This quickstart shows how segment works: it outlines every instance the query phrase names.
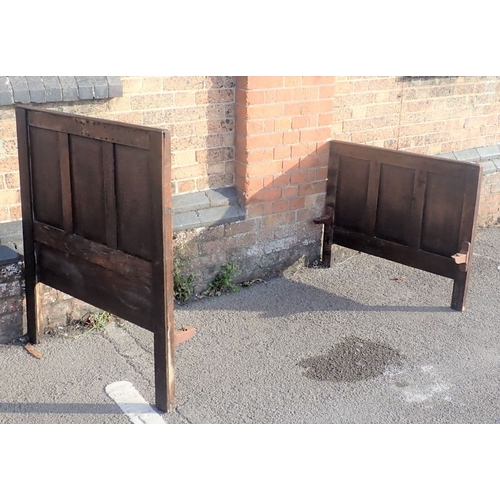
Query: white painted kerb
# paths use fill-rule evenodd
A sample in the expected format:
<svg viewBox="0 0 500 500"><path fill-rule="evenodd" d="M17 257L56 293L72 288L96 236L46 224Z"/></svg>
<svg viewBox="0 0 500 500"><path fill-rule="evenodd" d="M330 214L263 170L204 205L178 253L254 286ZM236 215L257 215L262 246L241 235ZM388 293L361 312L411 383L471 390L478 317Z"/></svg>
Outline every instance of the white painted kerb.
<svg viewBox="0 0 500 500"><path fill-rule="evenodd" d="M110 384L105 388L106 392L116 403L130 420L134 424L165 424L165 422L158 412L151 406L145 400L130 382L126 381L119 381Z"/></svg>

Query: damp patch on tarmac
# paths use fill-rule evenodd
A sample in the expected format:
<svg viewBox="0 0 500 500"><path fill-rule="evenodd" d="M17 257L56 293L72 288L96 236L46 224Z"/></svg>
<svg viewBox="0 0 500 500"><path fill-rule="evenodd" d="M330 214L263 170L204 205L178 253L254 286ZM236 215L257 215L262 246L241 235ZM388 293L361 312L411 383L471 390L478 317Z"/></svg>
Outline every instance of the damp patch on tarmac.
<svg viewBox="0 0 500 500"><path fill-rule="evenodd" d="M299 366L305 369L303 375L311 379L319 381L348 382L354 382L374 378L384 374L387 365L397 365L403 362L404 358L399 352L386 345L355 337L347 337L337 344L326 354L309 357L300 361Z"/></svg>

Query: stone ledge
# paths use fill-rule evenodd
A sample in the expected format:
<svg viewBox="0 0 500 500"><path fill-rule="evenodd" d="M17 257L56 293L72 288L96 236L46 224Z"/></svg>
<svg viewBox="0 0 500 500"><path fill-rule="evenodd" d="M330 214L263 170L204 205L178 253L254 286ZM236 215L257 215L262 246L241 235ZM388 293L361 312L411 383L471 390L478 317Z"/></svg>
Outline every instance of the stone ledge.
<svg viewBox="0 0 500 500"><path fill-rule="evenodd" d="M500 172L500 145L493 145L493 146L474 148L461 151L453 151L453 152L436 155L438 157L481 164L483 167L483 174L488 174Z"/></svg>
<svg viewBox="0 0 500 500"><path fill-rule="evenodd" d="M0 105L11 105L17 103L44 103L85 100L104 99L123 96L122 82L119 76L18 76L0 76Z"/></svg>
<svg viewBox="0 0 500 500"><path fill-rule="evenodd" d="M245 219L245 213L238 201L237 191L235 187L224 187L226 188L211 189L199 192L177 195L173 197L173 220L174 232L201 227L211 227Z"/></svg>

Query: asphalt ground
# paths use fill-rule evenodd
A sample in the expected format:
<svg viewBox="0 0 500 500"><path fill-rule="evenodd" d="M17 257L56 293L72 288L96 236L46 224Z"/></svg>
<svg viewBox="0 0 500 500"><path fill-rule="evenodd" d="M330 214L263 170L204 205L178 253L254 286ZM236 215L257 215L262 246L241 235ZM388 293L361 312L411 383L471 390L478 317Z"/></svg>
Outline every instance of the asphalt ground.
<svg viewBox="0 0 500 500"><path fill-rule="evenodd" d="M452 280L362 254L329 268L298 268L272 280L254 284L235 293L193 301L185 306L175 306L176 327L191 325L197 329L196 335L176 349L176 411L160 417L169 424L500 424L500 227L479 229L474 252L467 310L461 313L450 309ZM0 345L0 424L127 424L132 421L106 392L106 387L117 381L129 381L147 403L154 404L153 334L128 323L110 323L104 332L75 332L68 328L43 337L37 348L43 359L35 359L21 345Z"/></svg>

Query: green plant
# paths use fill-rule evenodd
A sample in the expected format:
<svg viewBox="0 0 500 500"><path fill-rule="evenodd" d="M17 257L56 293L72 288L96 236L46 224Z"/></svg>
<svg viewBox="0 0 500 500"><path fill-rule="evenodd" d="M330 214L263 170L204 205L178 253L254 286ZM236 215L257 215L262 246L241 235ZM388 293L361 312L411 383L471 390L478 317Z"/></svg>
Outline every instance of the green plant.
<svg viewBox="0 0 500 500"><path fill-rule="evenodd" d="M184 269L189 261L189 259L180 253L174 257L173 268L174 290L174 297L178 302L183 303L187 302L190 298L193 292L193 287L196 276L190 273L186 275Z"/></svg>
<svg viewBox="0 0 500 500"><path fill-rule="evenodd" d="M97 313L93 313L89 314L85 321L85 326L91 331L103 331L107 325L107 324L111 322L113 318L111 314L105 311L101 311Z"/></svg>
<svg viewBox="0 0 500 500"><path fill-rule="evenodd" d="M223 265L222 265L219 271L213 280L208 286L207 290L203 291L203 295L208 296L218 296L225 292L232 291L238 291L240 290L239 286L235 285L233 282L235 274L238 272L238 267L236 263L230 261Z"/></svg>

